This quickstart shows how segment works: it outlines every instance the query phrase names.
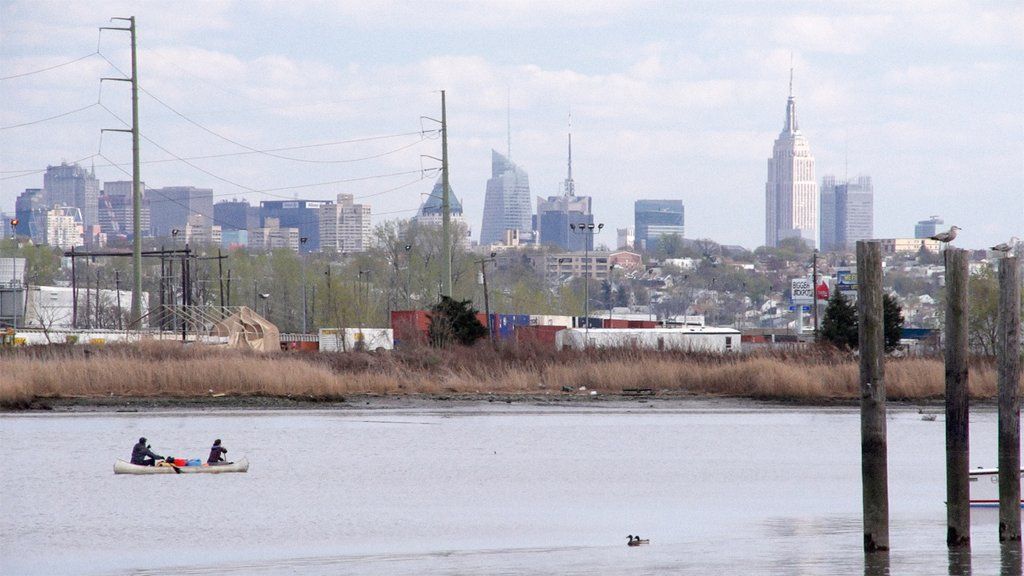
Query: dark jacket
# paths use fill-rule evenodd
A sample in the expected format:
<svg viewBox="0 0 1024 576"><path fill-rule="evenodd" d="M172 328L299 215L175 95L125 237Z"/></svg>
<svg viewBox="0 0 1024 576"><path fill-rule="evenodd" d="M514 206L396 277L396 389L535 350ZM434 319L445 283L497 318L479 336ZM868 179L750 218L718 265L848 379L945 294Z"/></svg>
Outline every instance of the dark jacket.
<svg viewBox="0 0 1024 576"><path fill-rule="evenodd" d="M218 445L214 445L216 446L212 446L208 459L207 463L215 463L220 462L226 459L222 456L227 453L227 449Z"/></svg>
<svg viewBox="0 0 1024 576"><path fill-rule="evenodd" d="M146 444L141 442L134 445L132 452L131 463L140 465L144 464L146 456L156 460L162 459L162 457L152 452Z"/></svg>

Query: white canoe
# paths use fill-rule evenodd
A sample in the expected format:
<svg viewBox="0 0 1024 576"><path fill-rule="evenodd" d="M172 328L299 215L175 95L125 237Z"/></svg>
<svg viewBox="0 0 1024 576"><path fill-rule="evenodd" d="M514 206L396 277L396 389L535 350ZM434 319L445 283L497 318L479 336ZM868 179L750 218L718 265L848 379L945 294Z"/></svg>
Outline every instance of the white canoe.
<svg viewBox="0 0 1024 576"><path fill-rule="evenodd" d="M980 507L999 507L998 469L991 468L989 469L979 468L970 471L969 481L970 495L970 505ZM1024 468L1021 472L1022 484L1024 484ZM1024 490L1022 490L1022 506L1024 506Z"/></svg>
<svg viewBox="0 0 1024 576"><path fill-rule="evenodd" d="M207 473L211 474L235 472L247 472L249 464L245 457L229 464L192 466L180 466L176 467L182 474ZM114 474L134 474L138 475L151 474L176 474L175 467L167 466L148 466L132 464L119 459L114 464Z"/></svg>

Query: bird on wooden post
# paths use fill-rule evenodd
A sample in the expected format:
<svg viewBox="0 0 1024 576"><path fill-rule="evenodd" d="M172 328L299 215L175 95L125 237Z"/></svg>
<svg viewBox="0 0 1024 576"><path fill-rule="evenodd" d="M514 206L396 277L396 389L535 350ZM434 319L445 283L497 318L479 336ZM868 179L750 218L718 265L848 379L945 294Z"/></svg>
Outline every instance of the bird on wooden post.
<svg viewBox="0 0 1024 576"><path fill-rule="evenodd" d="M1003 253L1004 257L1006 255L1011 251L1015 250L1020 240L1014 235L1008 242L1004 242L991 247L990 246L990 250Z"/></svg>
<svg viewBox="0 0 1024 576"><path fill-rule="evenodd" d="M928 238L934 240L941 242L946 245L951 242L957 237L957 232L962 229L954 225L947 231L938 233Z"/></svg>

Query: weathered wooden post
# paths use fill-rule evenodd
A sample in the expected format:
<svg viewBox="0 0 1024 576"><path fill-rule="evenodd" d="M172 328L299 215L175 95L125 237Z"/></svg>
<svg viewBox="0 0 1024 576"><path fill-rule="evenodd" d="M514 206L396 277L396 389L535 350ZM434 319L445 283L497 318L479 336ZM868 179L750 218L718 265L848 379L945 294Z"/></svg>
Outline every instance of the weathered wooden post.
<svg viewBox="0 0 1024 576"><path fill-rule="evenodd" d="M1021 372L1020 325L1021 317L1020 303L1021 293L1018 257L1005 257L1000 260L999 273L1000 294L999 298L997 355L998 363L998 441L999 491L999 541L1021 541L1020 484L1020 410L1019 385Z"/></svg>
<svg viewBox="0 0 1024 576"><path fill-rule="evenodd" d="M945 252L946 313L945 322L945 382L947 513L947 546L952 547L970 546L969 469L969 408L968 385L968 261L966 249L947 248Z"/></svg>
<svg viewBox="0 0 1024 576"><path fill-rule="evenodd" d="M876 241L858 241L857 245L859 350L860 354L862 487L863 498L864 550L869 553L889 550L889 526L887 472L886 397L884 378L884 336L881 245Z"/></svg>

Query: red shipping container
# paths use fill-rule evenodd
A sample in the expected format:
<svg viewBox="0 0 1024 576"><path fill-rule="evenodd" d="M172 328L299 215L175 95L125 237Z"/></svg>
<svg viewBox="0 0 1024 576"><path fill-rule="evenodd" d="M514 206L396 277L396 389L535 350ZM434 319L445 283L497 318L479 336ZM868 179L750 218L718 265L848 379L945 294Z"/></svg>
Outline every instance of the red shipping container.
<svg viewBox="0 0 1024 576"><path fill-rule="evenodd" d="M555 335L565 328L560 326L516 326L514 332L517 343L536 342L542 344L554 346L555 342Z"/></svg>
<svg viewBox="0 0 1024 576"><path fill-rule="evenodd" d="M628 328L635 328L648 329L657 328L658 325L656 321L648 320L629 320L628 323Z"/></svg>
<svg viewBox="0 0 1024 576"><path fill-rule="evenodd" d="M630 327L630 322L628 320L614 319L604 319L602 324L603 328L614 328L618 329Z"/></svg>
<svg viewBox="0 0 1024 576"><path fill-rule="evenodd" d="M428 334L430 322L429 313L423 310L407 310L403 311L391 311L391 326L394 332L394 338L396 343L403 342L413 342L426 343L428 338Z"/></svg>

